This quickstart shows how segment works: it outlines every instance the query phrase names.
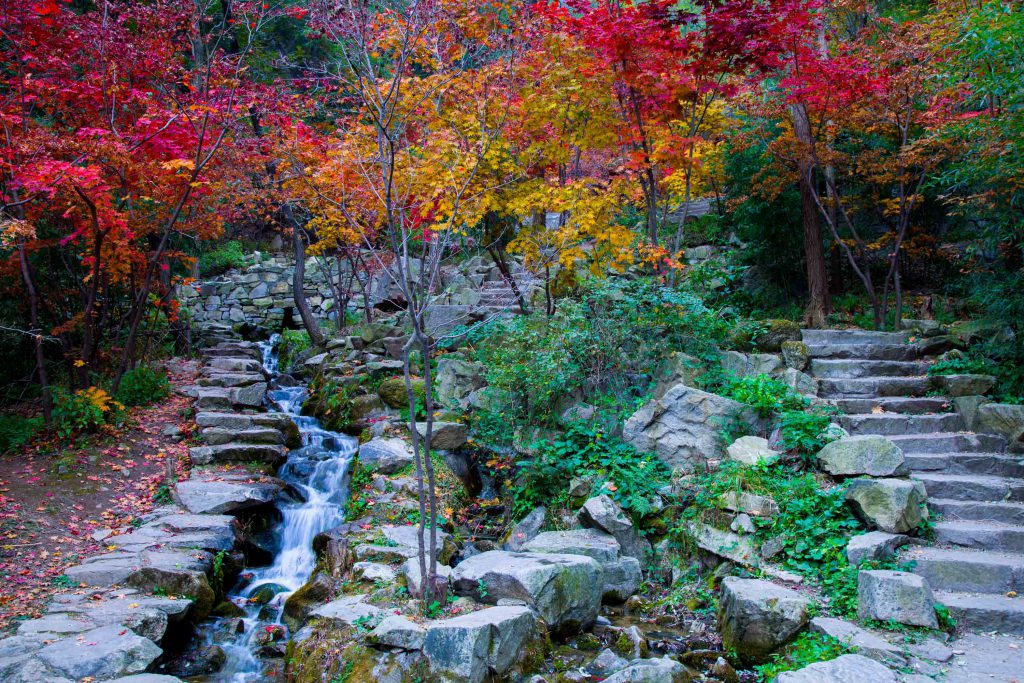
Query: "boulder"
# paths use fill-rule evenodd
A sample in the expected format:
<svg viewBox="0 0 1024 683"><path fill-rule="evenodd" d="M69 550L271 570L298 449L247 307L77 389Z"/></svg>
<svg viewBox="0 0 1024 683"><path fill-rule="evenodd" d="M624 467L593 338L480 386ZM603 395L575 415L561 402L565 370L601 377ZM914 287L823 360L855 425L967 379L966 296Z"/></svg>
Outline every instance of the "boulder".
<svg viewBox="0 0 1024 683"><path fill-rule="evenodd" d="M404 439L398 438L389 438L377 437L360 446L358 455L360 463L371 470L385 474L392 474L401 470L414 462L414 457Z"/></svg>
<svg viewBox="0 0 1024 683"><path fill-rule="evenodd" d="M801 341L784 341L780 346L783 361L787 367L800 371L805 370L809 362L809 350L806 344Z"/></svg>
<svg viewBox="0 0 1024 683"><path fill-rule="evenodd" d="M978 431L993 433L1006 437L1010 442L1011 449L1016 450L1020 449L1024 434L1024 405L1016 405L992 403L987 403L977 408L975 428Z"/></svg>
<svg viewBox="0 0 1024 683"><path fill-rule="evenodd" d="M596 677L605 677L628 666L630 662L626 659L618 655L610 649L604 648L586 667L587 672Z"/></svg>
<svg viewBox="0 0 1024 683"><path fill-rule="evenodd" d="M685 353L675 352L669 356L659 376L659 385L660 391L656 388L655 395L662 395L670 387L678 383L693 387L697 386L698 378L705 373L704 364L698 359Z"/></svg>
<svg viewBox="0 0 1024 683"><path fill-rule="evenodd" d="M402 616L392 615L384 618L367 636L367 641L376 645L399 648L405 650L419 650L423 649L426 632L426 628Z"/></svg>
<svg viewBox="0 0 1024 683"><path fill-rule="evenodd" d="M486 368L483 364L466 360L456 355L446 355L439 358L437 362L436 379L436 392L438 402L447 408L463 410L469 408L469 395L487 385L485 376Z"/></svg>
<svg viewBox="0 0 1024 683"><path fill-rule="evenodd" d="M857 566L863 561L880 561L892 559L895 555L897 549L910 542L910 537L902 534L892 534L880 531L874 531L851 537L846 547L847 559L852 566Z"/></svg>
<svg viewBox="0 0 1024 683"><path fill-rule="evenodd" d="M897 477L909 475L910 470L901 449L884 436L868 435L844 437L828 444L818 452L817 459L821 469L833 476L839 477L867 475L874 477Z"/></svg>
<svg viewBox="0 0 1024 683"><path fill-rule="evenodd" d="M406 391L405 380L401 377L394 377L381 382L378 388L378 394L385 405L391 408L399 409L408 407L408 401ZM414 392L418 396L422 396L424 389L423 379L413 379L413 386Z"/></svg>
<svg viewBox="0 0 1024 683"><path fill-rule="evenodd" d="M586 528L597 529L613 536L620 546L622 554L643 561L650 552L651 548L650 543L643 537L630 519L618 504L607 495L602 494L591 498L586 501L577 514L578 521Z"/></svg>
<svg viewBox="0 0 1024 683"><path fill-rule="evenodd" d="M785 384L793 389L798 393L804 396L817 396L819 387L816 379L809 375L796 369L787 367L778 377Z"/></svg>
<svg viewBox="0 0 1024 683"><path fill-rule="evenodd" d="M161 591L168 595L187 596L193 600L192 613L196 620L205 618L213 608L216 595L208 580L206 571L209 567L208 561L204 560L202 568L188 568L196 562L186 563L174 558L180 553L160 553L163 557L155 561L154 553L149 553L148 558L153 564L135 569L127 578L126 583L131 586L150 593Z"/></svg>
<svg viewBox="0 0 1024 683"><path fill-rule="evenodd" d="M800 341L802 337L800 325L796 322L784 319L770 319L761 322L764 328L755 338L755 342L760 350L775 353L780 352L782 343L788 341Z"/></svg>
<svg viewBox="0 0 1024 683"><path fill-rule="evenodd" d="M602 590L605 601L622 602L637 591L642 581L642 573L639 561L634 557L619 557L620 545L613 536L591 529L543 532L524 546L523 550L528 552L583 555L592 558L602 565Z"/></svg>
<svg viewBox="0 0 1024 683"><path fill-rule="evenodd" d="M328 620L342 625L351 626L369 621L375 621L384 617L385 611L373 605L366 603L367 595L356 595L354 596L345 596L320 606L310 612L310 616Z"/></svg>
<svg viewBox="0 0 1024 683"><path fill-rule="evenodd" d="M958 374L954 375L941 375L931 377L930 381L936 389L951 397L955 397L986 394L996 384L996 378L990 375L976 374Z"/></svg>
<svg viewBox="0 0 1024 683"><path fill-rule="evenodd" d="M754 429L760 428L760 422L752 410L741 403L678 383L668 389L661 398L649 401L625 421L622 438L642 452L654 452L669 467L688 472L703 468L708 460L720 458L724 453L726 444L722 442L721 429L736 418Z"/></svg>
<svg viewBox="0 0 1024 683"><path fill-rule="evenodd" d="M729 459L746 465L756 465L762 463L771 463L779 457L780 453L770 448L768 440L758 436L744 436L735 440L726 450Z"/></svg>
<svg viewBox="0 0 1024 683"><path fill-rule="evenodd" d="M596 619L602 596L602 567L593 559L585 556L489 551L468 558L455 567L452 578L456 594L469 596L479 601L493 604L502 599L521 600L538 612L550 628L556 631L570 632L588 627Z"/></svg>
<svg viewBox="0 0 1024 683"><path fill-rule="evenodd" d="M281 490L281 484L269 482L249 482L239 483L227 481L205 481L193 479L178 482L175 487L179 499L184 507L192 514L233 514L273 502Z"/></svg>
<svg viewBox="0 0 1024 683"><path fill-rule="evenodd" d="M465 445L468 440L468 431L465 424L455 422L435 421L432 424L432 448L440 450L455 450ZM421 438L425 438L427 426L425 422L418 422L415 427Z"/></svg>
<svg viewBox="0 0 1024 683"><path fill-rule="evenodd" d="M991 400L983 396L972 395L953 398L951 401L956 411L962 418L965 429L969 431L991 431L989 430L980 428L978 424L978 417L980 408Z"/></svg>
<svg viewBox="0 0 1024 683"><path fill-rule="evenodd" d="M884 570L859 571L858 580L858 617L862 620L894 621L902 624L932 628L939 627L934 607L936 600L925 578L908 572Z"/></svg>
<svg viewBox="0 0 1024 683"><path fill-rule="evenodd" d="M858 517L871 527L890 533L904 533L916 529L928 518L927 495L923 483L904 479L883 478L881 479L854 479L847 485L845 499Z"/></svg>
<svg viewBox="0 0 1024 683"><path fill-rule="evenodd" d="M894 666L906 666L906 660L898 647L882 637L844 620L835 618L819 616L812 619L809 626L810 632L826 635L840 642L861 654L877 661Z"/></svg>
<svg viewBox="0 0 1024 683"><path fill-rule="evenodd" d="M689 528L695 542L698 547L708 552L744 565L756 565L758 553L756 546L749 536L740 535L731 531L719 529L711 525L697 521L691 523Z"/></svg>
<svg viewBox="0 0 1024 683"><path fill-rule="evenodd" d="M724 374L739 378L746 377L752 377L763 374L774 375L780 372L784 366L781 358L773 354L746 354L735 351L726 351L718 353Z"/></svg>
<svg viewBox="0 0 1024 683"><path fill-rule="evenodd" d="M829 661L815 663L795 671L782 672L776 679L776 683L896 683L898 679L891 670L874 660L860 654L848 654Z"/></svg>
<svg viewBox="0 0 1024 683"><path fill-rule="evenodd" d="M546 509L542 506L533 510L509 531L502 546L502 550L513 551L521 551L524 545L537 536L546 521Z"/></svg>
<svg viewBox="0 0 1024 683"><path fill-rule="evenodd" d="M289 596L285 601L282 612L282 620L292 632L298 631L305 623L315 609L331 600L336 592L336 586L333 580L321 572L316 572L303 586Z"/></svg>
<svg viewBox="0 0 1024 683"><path fill-rule="evenodd" d="M695 673L682 664L666 656L661 658L641 659L634 659L623 669L604 679L604 683L689 683L695 679Z"/></svg>
<svg viewBox="0 0 1024 683"><path fill-rule="evenodd" d="M432 671L441 672L461 682L480 683L493 677L501 677L510 672L517 663L526 670L531 663L531 649L542 650L543 631L535 615L529 608L520 606L503 606L490 608L449 619L431 622L427 626L423 644L423 652L429 662Z"/></svg>
<svg viewBox="0 0 1024 683"><path fill-rule="evenodd" d="M109 679L144 672L162 653L161 648L149 640L120 625L111 625L85 632L78 637L59 640L44 647L38 653L39 659L56 671L76 681L86 678L99 679Z"/></svg>
<svg viewBox="0 0 1024 683"><path fill-rule="evenodd" d="M398 573L404 577L406 581L406 586L412 596L422 596L422 576L420 570L418 557L414 557L405 561L401 566ZM436 576L450 580L453 572L452 568L439 563L436 567Z"/></svg>
<svg viewBox="0 0 1024 683"><path fill-rule="evenodd" d="M758 495L744 491L729 491L720 498L720 506L729 511L739 512L758 517L772 517L778 514L779 508L777 504L771 497Z"/></svg>
<svg viewBox="0 0 1024 683"><path fill-rule="evenodd" d="M718 625L725 648L734 650L743 662L752 663L766 661L772 652L792 639L808 620L810 601L798 593L763 580L726 577L722 583L718 614Z"/></svg>

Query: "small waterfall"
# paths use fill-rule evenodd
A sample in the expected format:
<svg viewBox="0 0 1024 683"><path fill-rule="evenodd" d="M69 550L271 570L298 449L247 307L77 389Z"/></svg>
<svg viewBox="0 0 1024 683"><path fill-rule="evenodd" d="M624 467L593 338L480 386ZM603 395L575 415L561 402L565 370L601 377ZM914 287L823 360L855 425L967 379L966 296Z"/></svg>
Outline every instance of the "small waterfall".
<svg viewBox="0 0 1024 683"><path fill-rule="evenodd" d="M254 683L267 680L264 672L265 662L255 655L260 646L258 639L266 628L282 627L281 614L285 600L308 580L315 567L316 558L312 546L313 538L319 533L337 526L344 521L344 505L347 495L344 483L349 464L358 447L358 441L346 435L325 430L315 418L300 415L301 408L307 396L305 386L272 388L268 393L268 401L280 411L290 414L298 427L302 440L301 448L293 449L278 474L298 495L278 502L281 520L276 529L275 557L272 564L248 571L243 582L226 596L245 612L242 622L245 628L239 633L225 634L229 619L214 620L208 627L207 642L219 644L228 656L222 671L207 678L212 683ZM264 366L273 379L278 373L278 334L260 344ZM273 591L273 597L264 604L251 602L252 596Z"/></svg>

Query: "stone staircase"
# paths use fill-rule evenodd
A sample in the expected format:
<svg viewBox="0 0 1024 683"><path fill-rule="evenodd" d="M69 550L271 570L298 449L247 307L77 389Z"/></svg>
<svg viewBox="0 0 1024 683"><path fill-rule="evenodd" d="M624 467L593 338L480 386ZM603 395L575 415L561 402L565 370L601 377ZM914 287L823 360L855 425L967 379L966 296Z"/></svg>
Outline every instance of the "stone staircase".
<svg viewBox="0 0 1024 683"><path fill-rule="evenodd" d="M905 333L886 333L857 330L804 330L803 337L811 358L809 371L819 382L819 396L832 400L844 414L837 421L852 435L886 435L903 450L913 478L922 482L927 490L935 535L930 544L908 546L899 559L915 563L913 571L927 578L939 601L947 606L958 622L974 630L1024 635L1024 593L1024 457L1006 452L1006 441L1002 436L968 432L960 415L951 411L945 398L925 396L930 387L926 373L929 362L921 359Z"/></svg>
<svg viewBox="0 0 1024 683"><path fill-rule="evenodd" d="M479 291L480 298L477 307L493 311L518 310L519 304L510 284L505 279L486 281L481 283ZM528 302L535 288L541 286L541 281L524 269L519 268L513 272L517 286Z"/></svg>

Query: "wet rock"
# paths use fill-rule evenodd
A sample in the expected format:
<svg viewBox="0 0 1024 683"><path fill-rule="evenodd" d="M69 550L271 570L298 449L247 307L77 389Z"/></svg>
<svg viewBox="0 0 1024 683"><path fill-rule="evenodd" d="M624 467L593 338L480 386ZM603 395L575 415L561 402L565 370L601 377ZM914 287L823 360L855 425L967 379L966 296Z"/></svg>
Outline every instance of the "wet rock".
<svg viewBox="0 0 1024 683"><path fill-rule="evenodd" d="M508 534L501 548L508 551L519 551L523 549L523 546L529 542L538 535L546 520L546 509L543 507L538 507L532 511L517 524L512 529Z"/></svg>
<svg viewBox="0 0 1024 683"><path fill-rule="evenodd" d="M217 673L222 669L226 661L226 653L219 645L212 645L198 650L175 660L170 668L176 677L192 677L205 676Z"/></svg>
<svg viewBox="0 0 1024 683"><path fill-rule="evenodd" d="M256 507L272 503L282 488L280 484L269 482L251 482L205 481L193 479L178 482L175 487L179 500L192 514L233 514Z"/></svg>
<svg viewBox="0 0 1024 683"><path fill-rule="evenodd" d="M248 599L250 603L261 605L268 604L277 594L288 591L286 587L276 583L266 583L259 586L249 593Z"/></svg>
<svg viewBox="0 0 1024 683"><path fill-rule="evenodd" d="M392 474L401 470L414 462L414 457L405 440L398 438L375 438L359 447L359 459L361 464L374 471L386 474Z"/></svg>
<svg viewBox="0 0 1024 683"><path fill-rule="evenodd" d="M938 627L934 606L936 602L929 585L923 577L906 572L883 570L859 571L858 580L858 617L862 620L894 621L902 624L932 628Z"/></svg>
<svg viewBox="0 0 1024 683"><path fill-rule="evenodd" d="M897 683L897 678L890 669L867 657L857 654L842 656L832 660L816 663L795 671L783 672L776 678L776 683L868 683Z"/></svg>
<svg viewBox="0 0 1024 683"><path fill-rule="evenodd" d="M587 500L576 515L583 527L601 530L613 536L619 543L622 554L636 558L643 561L651 549L650 543L641 536L631 520L617 503L608 496L603 494Z"/></svg>
<svg viewBox="0 0 1024 683"><path fill-rule="evenodd" d="M883 478L885 479L855 479L847 485L845 499L857 516L870 526L889 533L904 533L917 528L929 517L926 505L927 497L924 486L921 482L901 479Z"/></svg>
<svg viewBox="0 0 1024 683"><path fill-rule="evenodd" d="M600 565L593 559L583 556L490 551L470 557L455 567L452 578L456 594L469 596L479 601L492 604L503 598L523 600L538 612L550 628L556 631L570 631L587 627L594 622L601 602L602 572Z"/></svg>
<svg viewBox="0 0 1024 683"><path fill-rule="evenodd" d="M422 650L430 662L432 670L445 672L466 683L481 683L491 675L498 677L505 675L517 664L528 667L531 659L529 649L542 650L542 630L535 615L528 607L494 607L446 620L431 622L427 628Z"/></svg>
<svg viewBox="0 0 1024 683"><path fill-rule="evenodd" d="M117 624L88 631L79 638L69 638L55 642L42 648L38 653L39 659L54 670L74 680L90 677L96 679L113 678L143 672L162 654L162 650L152 642Z"/></svg>
<svg viewBox="0 0 1024 683"><path fill-rule="evenodd" d="M874 477L899 477L909 474L910 469L905 460L902 450L891 441L883 436L869 435L847 437L831 442L818 452L817 459L820 466L825 472L837 477L866 475Z"/></svg>
<svg viewBox="0 0 1024 683"><path fill-rule="evenodd" d="M606 648L599 653L597 657L588 664L586 668L588 672L593 676L600 677L606 677L624 668L630 664L628 660L616 654L611 650Z"/></svg>
<svg viewBox="0 0 1024 683"><path fill-rule="evenodd" d="M809 601L796 592L762 580L727 577L723 579L718 614L718 625L725 647L734 650L741 659L749 664L766 660L774 650L792 639L808 620Z"/></svg>

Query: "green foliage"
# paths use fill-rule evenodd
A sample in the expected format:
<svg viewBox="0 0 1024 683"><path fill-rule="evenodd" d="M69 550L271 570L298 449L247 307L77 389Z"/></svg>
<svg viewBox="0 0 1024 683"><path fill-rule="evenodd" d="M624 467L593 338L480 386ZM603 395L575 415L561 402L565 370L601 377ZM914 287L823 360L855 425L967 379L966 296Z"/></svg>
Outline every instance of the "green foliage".
<svg viewBox="0 0 1024 683"><path fill-rule="evenodd" d="M52 415L55 429L60 436L66 438L80 431L91 432L114 420L123 407L120 403L111 398L105 390L95 387L71 393L60 387L54 387L53 392L54 403Z"/></svg>
<svg viewBox="0 0 1024 683"><path fill-rule="evenodd" d="M799 410L785 410L779 414L780 436L780 444L785 451L795 454L807 465L811 464L811 459L828 443L842 436L839 430L831 427L832 412L821 408L814 407L805 411Z"/></svg>
<svg viewBox="0 0 1024 683"><path fill-rule="evenodd" d="M297 356L304 351L310 348L311 342L308 332L304 329L298 330L292 330L286 329L281 331L281 336L279 344L279 353L278 357L280 370L286 372L291 370L295 361Z"/></svg>
<svg viewBox="0 0 1024 683"><path fill-rule="evenodd" d="M245 244L238 240L231 240L216 245L211 249L202 253L199 257L198 262L199 276L204 277L210 277L220 275L232 269L242 269L253 265L255 261L253 254L255 245Z"/></svg>
<svg viewBox="0 0 1024 683"><path fill-rule="evenodd" d="M350 385L344 384L337 380L329 379L322 375L318 375L309 383L309 395L302 409L303 413L315 416L320 419L326 429L333 431L342 431L350 425L353 407L353 391Z"/></svg>
<svg viewBox="0 0 1024 683"><path fill-rule="evenodd" d="M782 381L763 373L755 376L726 379L722 387L722 394L742 403L749 405L762 417L768 417L779 411L795 411L802 410L807 404L807 400Z"/></svg>
<svg viewBox="0 0 1024 683"><path fill-rule="evenodd" d="M18 449L28 443L43 426L43 417L26 417L15 414L2 414L0 418L0 453L4 453Z"/></svg>
<svg viewBox="0 0 1024 683"><path fill-rule="evenodd" d="M798 669L817 662L827 661L851 652L850 648L838 640L828 635L804 631L780 652L773 655L771 661L755 668L761 681L772 681L781 673Z"/></svg>
<svg viewBox="0 0 1024 683"><path fill-rule="evenodd" d="M938 361L928 368L928 374L934 376L960 374L992 374L995 370L991 361L985 358L977 356L953 355Z"/></svg>
<svg viewBox="0 0 1024 683"><path fill-rule="evenodd" d="M349 498L346 505L345 512L346 521L351 521L361 518L369 508L369 500L365 492L372 484L373 474L372 470L362 465L357 456L350 464L351 478L349 488Z"/></svg>
<svg viewBox="0 0 1024 683"><path fill-rule="evenodd" d="M532 445L533 456L518 463L520 468L513 494L513 514L519 519L538 506L561 507L568 505L568 488L571 478L592 475L594 479L594 490L610 495L626 510L638 516L643 516L651 511L651 501L668 479L670 473L655 455L638 453L632 446L606 434L594 426L578 423L570 426L565 435L553 441L543 441Z"/></svg>
<svg viewBox="0 0 1024 683"><path fill-rule="evenodd" d="M683 351L711 364L716 357L715 344L723 342L736 325L734 316L710 310L693 294L673 290L648 279L629 281L585 281L575 298L561 300L559 312L550 317L538 313L494 322L469 335L478 359L486 365L488 383L508 396L508 405L499 411L508 418L530 424L554 422L560 402L575 391L611 396L623 404L645 393L658 363L672 351Z"/></svg>
<svg viewBox="0 0 1024 683"><path fill-rule="evenodd" d="M160 371L146 365L142 365L124 373L115 398L126 406L136 406L147 405L166 398L170 394L171 388L166 372Z"/></svg>

